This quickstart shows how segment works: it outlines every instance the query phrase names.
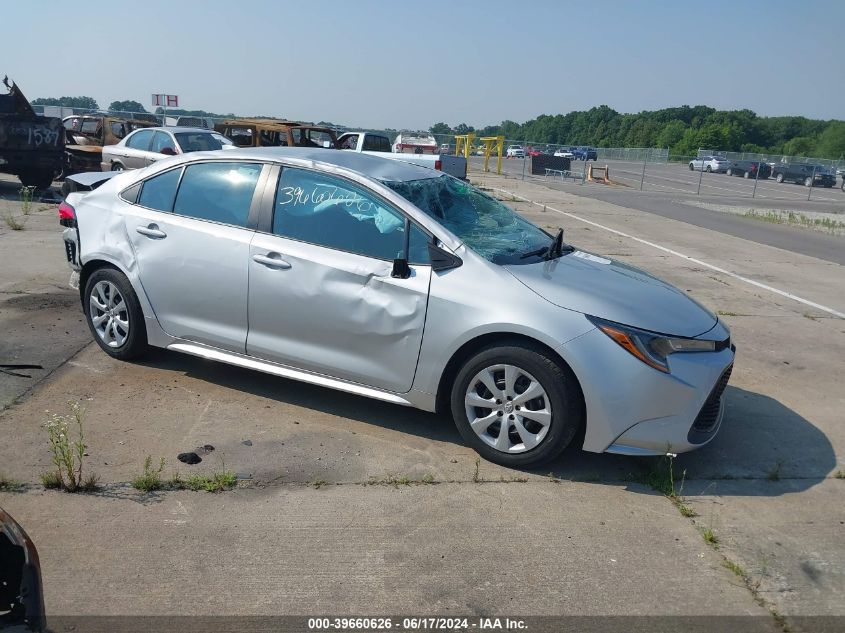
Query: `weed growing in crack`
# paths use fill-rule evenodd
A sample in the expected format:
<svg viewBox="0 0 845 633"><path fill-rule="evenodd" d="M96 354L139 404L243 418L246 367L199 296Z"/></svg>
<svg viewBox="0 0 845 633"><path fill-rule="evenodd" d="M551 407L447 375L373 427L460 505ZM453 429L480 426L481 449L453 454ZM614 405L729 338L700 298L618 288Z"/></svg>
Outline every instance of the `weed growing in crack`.
<svg viewBox="0 0 845 633"><path fill-rule="evenodd" d="M85 455L84 430L84 421L85 411L78 402L69 401L70 415L54 414L46 424L52 456L53 463L56 469L53 473L45 473L42 477L42 483L47 487L60 488L69 492L75 492L79 490L88 491L96 487L97 480L96 476L90 476L83 482L83 459ZM77 437L71 438L72 430Z"/></svg>

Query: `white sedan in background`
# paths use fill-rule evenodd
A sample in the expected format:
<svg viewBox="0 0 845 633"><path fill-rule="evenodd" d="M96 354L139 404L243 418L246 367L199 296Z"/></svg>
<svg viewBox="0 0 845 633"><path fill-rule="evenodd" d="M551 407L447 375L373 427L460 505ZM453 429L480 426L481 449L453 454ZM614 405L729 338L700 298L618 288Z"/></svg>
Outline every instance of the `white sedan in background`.
<svg viewBox="0 0 845 633"><path fill-rule="evenodd" d="M716 156L705 156L692 159L689 163L689 167L690 171L701 171L723 173L727 171L732 165L730 161L724 158Z"/></svg>
<svg viewBox="0 0 845 633"><path fill-rule="evenodd" d="M554 152L554 157L574 158L574 154L569 149L561 148Z"/></svg>
<svg viewBox="0 0 845 633"><path fill-rule="evenodd" d="M522 146L512 145L507 148L506 153L506 158L525 158L525 152Z"/></svg>

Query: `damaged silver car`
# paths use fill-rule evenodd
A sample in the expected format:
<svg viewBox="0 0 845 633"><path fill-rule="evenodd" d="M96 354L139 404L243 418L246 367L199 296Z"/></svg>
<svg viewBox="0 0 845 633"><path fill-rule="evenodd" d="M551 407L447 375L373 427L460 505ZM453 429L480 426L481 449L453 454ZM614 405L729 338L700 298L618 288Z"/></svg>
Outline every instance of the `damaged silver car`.
<svg viewBox="0 0 845 633"><path fill-rule="evenodd" d="M300 148L259 148L190 154L163 160L142 170L115 176L90 193L71 193L59 209L67 256L80 288L82 306L94 339L111 357L128 360L155 346L428 411L450 412L465 440L487 459L514 467L555 458L583 428L584 450L649 456L691 450L712 440L722 421L724 391L735 353L726 325L681 291L636 268L579 250L529 223L504 204L463 181L418 166L353 152Z"/></svg>

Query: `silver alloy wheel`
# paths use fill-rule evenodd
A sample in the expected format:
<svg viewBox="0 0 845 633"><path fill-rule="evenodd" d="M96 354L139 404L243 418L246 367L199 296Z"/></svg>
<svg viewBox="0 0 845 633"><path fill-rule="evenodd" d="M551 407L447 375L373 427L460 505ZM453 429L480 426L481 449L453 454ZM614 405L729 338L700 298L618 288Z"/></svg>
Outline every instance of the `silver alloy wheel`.
<svg viewBox="0 0 845 633"><path fill-rule="evenodd" d="M469 383L465 397L466 415L472 429L483 441L496 450L511 454L523 453L536 447L546 438L552 417L551 404L545 389L531 374L516 366L505 364L497 364L488 367L477 373Z"/></svg>
<svg viewBox="0 0 845 633"><path fill-rule="evenodd" d="M92 289L89 299L91 323L100 338L108 347L119 348L125 343L129 335L130 327L128 308L119 290L112 282L104 280L96 283Z"/></svg>

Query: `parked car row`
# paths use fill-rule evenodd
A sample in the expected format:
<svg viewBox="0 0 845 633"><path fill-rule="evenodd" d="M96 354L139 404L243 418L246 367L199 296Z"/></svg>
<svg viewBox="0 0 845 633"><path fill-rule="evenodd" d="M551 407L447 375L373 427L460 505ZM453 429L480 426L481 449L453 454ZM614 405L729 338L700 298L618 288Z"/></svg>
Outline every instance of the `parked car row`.
<svg viewBox="0 0 845 633"><path fill-rule="evenodd" d="M831 170L820 165L805 163L792 163L784 161L773 163L751 160L730 160L723 157L710 155L694 158L688 162L689 171L703 171L709 173L724 173L729 176L739 176L749 179L766 179L773 177L778 183L790 182L807 186L818 186L830 188L836 185L836 173ZM841 187L845 190L845 176Z"/></svg>

